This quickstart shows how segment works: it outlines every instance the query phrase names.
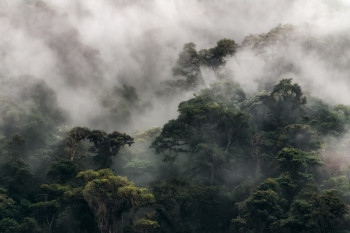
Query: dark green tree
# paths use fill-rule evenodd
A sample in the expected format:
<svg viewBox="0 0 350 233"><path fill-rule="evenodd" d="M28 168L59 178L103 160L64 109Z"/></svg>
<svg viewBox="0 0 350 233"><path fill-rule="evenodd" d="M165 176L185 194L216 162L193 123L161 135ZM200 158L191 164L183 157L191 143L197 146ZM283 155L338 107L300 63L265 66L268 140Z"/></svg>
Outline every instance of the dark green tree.
<svg viewBox="0 0 350 233"><path fill-rule="evenodd" d="M4 218L0 220L0 231L3 233L19 233L19 225L17 221L13 219L9 218Z"/></svg>
<svg viewBox="0 0 350 233"><path fill-rule="evenodd" d="M175 160L179 153L188 154L188 172L193 175L198 174L208 174L208 180L210 184L214 184L216 171L222 169L224 165L228 165L235 158L240 158L244 157L243 149L240 145L240 142L247 142L248 135L247 130L248 126L247 117L244 113L236 111L216 102L211 95L203 94L187 101L180 103L179 108L180 116L175 120L169 121L164 127L161 133L152 144L158 153L163 153L165 161L171 161Z"/></svg>
<svg viewBox="0 0 350 233"><path fill-rule="evenodd" d="M229 204L232 203L232 197L229 191L220 187L210 187L200 184L197 182L191 182L180 177L176 177L163 182L159 181L151 183L151 188L156 200L156 218L160 225L163 232L171 233L172 232L203 232L207 233L214 232L225 232L229 229L230 215L234 207Z"/></svg>
<svg viewBox="0 0 350 233"><path fill-rule="evenodd" d="M183 49L180 53L178 59L174 68L173 67L173 72L175 76L180 75L185 77L186 78L185 83L185 87L190 89L196 87L196 86L204 84L204 83L200 69L200 59L198 54L196 50L196 45L193 43L189 43L184 45Z"/></svg>
<svg viewBox="0 0 350 233"><path fill-rule="evenodd" d="M273 89L273 91L269 93L267 92L258 95L245 103L244 109L250 113L252 117L252 124L260 130L261 129L267 131L273 130L279 127L283 127L288 125L297 123L301 121L304 113L303 111L303 107L306 103L306 98L303 94L301 88L298 84L292 84L292 79L282 79Z"/></svg>
<svg viewBox="0 0 350 233"><path fill-rule="evenodd" d="M213 69L217 76L218 69L223 66L226 62L225 58L229 56L233 56L236 53L238 46L234 40L228 39L225 38L218 41L216 46L213 48L200 50L198 54L199 54L200 64L203 66L208 67Z"/></svg>
<svg viewBox="0 0 350 233"><path fill-rule="evenodd" d="M36 219L29 217L25 217L22 222L19 226L19 232L22 233L38 233L42 232L40 228Z"/></svg>
<svg viewBox="0 0 350 233"><path fill-rule="evenodd" d="M269 178L264 182L244 201L238 205L238 216L232 220L233 228L240 231L251 232L273 232L273 226L283 217L284 213L282 208L284 201L280 194L278 182L274 179Z"/></svg>
<svg viewBox="0 0 350 233"><path fill-rule="evenodd" d="M116 156L121 148L125 145L131 146L133 142L133 138L126 134L120 133L116 131L109 134L101 130L89 130L88 128L76 127L69 131L66 137L66 150L71 161L72 160L77 160L83 157L87 157L89 154L93 156L93 159L97 165L101 168L105 168L110 166L112 157ZM88 140L92 144L88 150L85 154L78 154L78 148L80 144L83 140Z"/></svg>
<svg viewBox="0 0 350 233"><path fill-rule="evenodd" d="M154 198L152 194L148 193L147 189L135 187L133 183L127 180L126 177L115 176L109 168L97 171L91 171L91 170L80 172L77 176L82 178L86 183L83 189L83 195L90 208L92 209L97 219L99 228L101 233L115 233L122 232L122 222L121 222L123 214L130 210L136 211L144 205L154 202Z"/></svg>
<svg viewBox="0 0 350 233"><path fill-rule="evenodd" d="M312 167L318 165L322 165L321 159L316 156L308 154L300 150L293 148L283 148L281 152L278 154L277 159L277 163L279 168L281 172L288 172L294 176L300 175L300 173L305 173L312 172L310 171Z"/></svg>
<svg viewBox="0 0 350 233"><path fill-rule="evenodd" d="M75 178L79 171L80 170L78 164L73 160L59 160L57 161L52 163L48 171L47 176L50 183L55 183L64 184L70 181Z"/></svg>

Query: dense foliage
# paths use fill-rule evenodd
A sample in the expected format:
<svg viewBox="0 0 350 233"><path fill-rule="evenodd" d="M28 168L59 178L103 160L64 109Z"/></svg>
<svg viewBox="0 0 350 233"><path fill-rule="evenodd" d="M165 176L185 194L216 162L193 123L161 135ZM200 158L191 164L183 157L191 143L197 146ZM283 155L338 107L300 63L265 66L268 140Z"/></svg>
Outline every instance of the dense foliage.
<svg viewBox="0 0 350 233"><path fill-rule="evenodd" d="M347 147L341 144L350 124L350 106L330 105L303 92L302 87L291 79L283 79L254 96L247 96L238 83L220 76L220 71L226 62L226 58L234 55L240 47L233 40L222 39L213 48L197 51L193 43L186 44L180 53L173 70L175 76L181 78L168 83L187 90L201 85L203 81L201 71L203 67L211 68L219 80L208 88L198 91L193 98L181 102L178 107L178 116L161 127L139 132L132 136L115 131L111 133L82 127L68 127L66 113L59 108L53 91L42 82L31 82L28 89L19 99L3 101L1 125L0 196L0 232L23 233L63 232L72 233L167 232L188 233L217 233L240 232L249 233L296 232L311 233L348 232L350 225L349 209L350 201L350 169L348 161L341 163L336 161ZM261 53L269 46L277 41L282 43L292 27L279 27L260 37L252 36L246 38L241 46L251 46ZM114 92L124 97L125 103L133 102L137 97L132 87L125 86ZM118 108L118 104L105 98L104 105ZM128 116L119 113L115 115L117 120ZM28 102L31 108L25 108L24 102Z"/></svg>

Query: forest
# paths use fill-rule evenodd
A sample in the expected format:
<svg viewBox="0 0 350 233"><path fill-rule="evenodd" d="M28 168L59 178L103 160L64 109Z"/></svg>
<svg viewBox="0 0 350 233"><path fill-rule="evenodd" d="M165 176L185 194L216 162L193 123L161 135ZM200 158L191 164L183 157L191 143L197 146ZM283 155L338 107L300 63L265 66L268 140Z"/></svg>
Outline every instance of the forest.
<svg viewBox="0 0 350 233"><path fill-rule="evenodd" d="M8 75L4 67L8 61L0 42L0 54L5 65L0 67L0 233L275 233L350 233L350 105L346 105L341 87L350 71L346 48L350 48L350 35L315 35L308 25L277 24L266 32L245 35L240 41L230 37L218 38L212 45L205 46L199 41L186 41L173 53L174 59L169 61L169 74L165 75L157 67L166 64L156 47L145 51L151 58L145 58L142 51L134 58L147 67L140 77L161 75L165 78L144 81L142 88L127 75L138 76L136 68L119 71L123 78L112 84L103 70L107 65L96 51L80 41L79 31L69 27L68 21L49 4L41 1L29 1L21 10L35 21L38 13L44 20L39 27L46 32L45 42L58 59L54 61L60 72L51 71L54 78L45 80L34 74ZM313 70L318 63L335 73L328 73L338 85L331 90L331 82L323 81L321 71L319 79L307 79L308 69ZM25 28L32 37L42 38L41 31L31 27L26 21L17 21L0 11L0 17L6 17L20 28ZM60 30L47 29L56 21L65 22ZM297 55L301 50L305 59L301 62ZM148 59L157 61L154 69ZM325 82L324 89L320 90L319 82ZM142 38L150 43L155 37ZM247 81L250 75L255 80ZM257 76L254 70L261 71ZM155 118L148 121L143 118Z"/></svg>

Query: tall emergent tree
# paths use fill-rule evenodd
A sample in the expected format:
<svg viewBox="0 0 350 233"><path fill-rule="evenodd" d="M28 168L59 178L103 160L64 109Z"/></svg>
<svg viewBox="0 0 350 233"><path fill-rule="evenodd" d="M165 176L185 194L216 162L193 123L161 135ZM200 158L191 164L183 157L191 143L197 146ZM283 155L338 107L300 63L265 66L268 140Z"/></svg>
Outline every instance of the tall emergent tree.
<svg viewBox="0 0 350 233"><path fill-rule="evenodd" d="M175 66L173 70L174 75L180 75L186 77L186 84L187 88L192 88L198 85L199 85L203 84L203 80L202 75L200 69L200 59L198 54L195 48L197 46L193 43L188 43L184 45L183 49L180 53L177 61Z"/></svg>
<svg viewBox="0 0 350 233"><path fill-rule="evenodd" d="M115 131L109 134L101 130L90 130L87 128L79 127L75 127L69 131L66 137L66 151L68 152L70 160L76 160L82 157L88 156L85 154L81 154L77 153L78 146L80 145L80 142L87 139L93 145L89 148L89 152L95 153L93 159L100 168L106 168L110 166L111 162L111 157L116 156L121 148L125 145L129 145L130 146L133 142L133 138L126 134Z"/></svg>
<svg viewBox="0 0 350 233"><path fill-rule="evenodd" d="M213 91L205 91L194 98L180 103L178 110L180 114L176 120L172 120L167 123L160 134L152 144L158 153L163 153L165 161L171 161L175 160L179 153L188 154L189 164L188 172L194 175L205 174L209 175L207 180L210 184L214 184L217 172L234 160L234 159L244 155L241 151L237 149L248 137L247 133L248 123L247 117L244 113L239 111L234 107L227 107L225 100L221 99L217 92L221 89L213 89ZM232 85L232 91L238 91L236 86ZM242 102L242 97L238 99Z"/></svg>
<svg viewBox="0 0 350 233"><path fill-rule="evenodd" d="M130 210L137 211L141 206L155 202L152 194L148 193L147 189L135 187L132 182L128 181L126 177L115 176L111 170L107 169L103 169L98 171L87 170L79 173L78 176L82 178L86 183L83 189L83 194L84 198L94 213L98 221L98 226L101 232L102 233L122 233L122 222L121 222L123 214Z"/></svg>
<svg viewBox="0 0 350 233"><path fill-rule="evenodd" d="M192 89L199 85L203 85L204 81L202 77L201 67L207 67L212 69L218 78L219 69L226 64L226 58L235 54L237 50L238 46L234 40L228 39L220 39L215 47L208 49L203 49L197 52L196 48L196 44L192 43L188 43L184 45L183 50L179 54L175 67L173 69L173 74L176 76L184 76L185 80L180 79L175 82L171 82L173 86L179 86L186 89Z"/></svg>
<svg viewBox="0 0 350 233"><path fill-rule="evenodd" d="M218 72L219 68L226 64L226 57L232 56L236 53L238 46L234 40L228 39L222 39L217 42L217 43L216 47L208 49L203 49L199 51L200 64L205 67L207 67L212 68L216 75L218 75Z"/></svg>

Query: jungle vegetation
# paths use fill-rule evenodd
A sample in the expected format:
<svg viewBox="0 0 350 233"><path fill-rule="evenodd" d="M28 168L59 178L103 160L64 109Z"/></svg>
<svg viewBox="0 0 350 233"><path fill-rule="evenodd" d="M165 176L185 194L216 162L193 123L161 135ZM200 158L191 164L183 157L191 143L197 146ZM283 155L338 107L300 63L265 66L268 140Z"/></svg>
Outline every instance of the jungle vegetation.
<svg viewBox="0 0 350 233"><path fill-rule="evenodd" d="M262 55L275 43L283 43L292 28L287 26L276 28L267 34L247 37L241 45L230 39L220 39L214 47L197 51L194 43L185 44L173 69L174 79L166 82L167 87L182 90L193 90L193 97L180 103L178 107L178 116L170 120L164 125L130 135L113 129L109 132L80 126L68 126L68 114L58 106L54 91L43 82L34 82L29 85L27 92L16 101L1 97L0 180L0 233L121 233L135 232L150 233L278 233L346 233L350 227L350 164L336 159L344 152L340 143L347 134L350 123L350 106L329 104L303 91L303 87L287 77L266 86L263 91L252 96L247 95L238 83L224 75L222 71L227 59L245 46L249 46ZM129 103L137 101L135 89L125 86L115 92L123 101L123 107ZM208 88L203 88L202 68L211 69L218 80ZM105 104L118 110L118 103L105 100ZM117 120L123 118L123 114L118 114Z"/></svg>

